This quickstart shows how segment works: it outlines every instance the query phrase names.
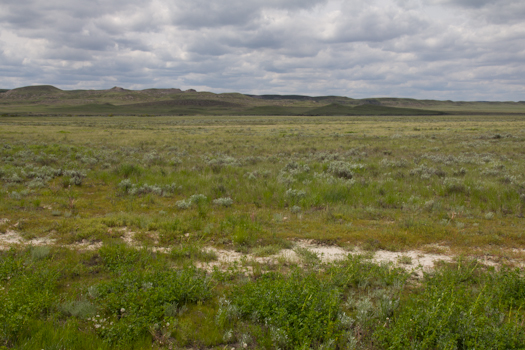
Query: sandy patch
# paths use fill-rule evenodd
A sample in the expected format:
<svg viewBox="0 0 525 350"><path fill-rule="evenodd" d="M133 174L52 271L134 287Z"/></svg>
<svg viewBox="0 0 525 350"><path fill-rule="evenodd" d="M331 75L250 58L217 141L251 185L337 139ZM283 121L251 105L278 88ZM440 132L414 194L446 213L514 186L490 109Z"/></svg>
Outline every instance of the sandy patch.
<svg viewBox="0 0 525 350"><path fill-rule="evenodd" d="M343 260L350 255L366 255L373 262L383 264L390 264L401 267L418 275L422 276L423 272L433 269L436 262L451 262L454 258L447 247L436 245L422 247L423 251L417 250L398 252L383 251L369 252L363 251L357 248L350 250L335 246L320 245L311 240L296 241L293 249L284 249L274 255L266 257L259 257L249 254L245 254L231 250L220 249L213 247L205 247L204 249L216 254L218 258L215 262L198 262L196 266L210 271L217 267L224 270L237 263L249 269L250 263L269 264L277 264L287 261L298 264L303 262L301 256L296 253L295 249L299 248L306 249L318 256L321 262L326 263ZM55 245L55 240L45 237L26 240L17 232L13 230L7 230L5 234L0 234L0 250L7 250L13 246L28 246ZM144 247L135 240L135 233L125 227L110 230L118 230L121 238L127 245L140 249ZM97 250L102 247L103 243L85 240L67 245L60 245L67 248L82 250ZM489 255L477 259L482 263L489 266L496 266L500 264ZM167 253L171 251L171 247L151 247L152 252ZM525 253L524 249L511 249L512 253L519 255ZM9 219L0 219L0 224L8 223Z"/></svg>
<svg viewBox="0 0 525 350"><path fill-rule="evenodd" d="M430 269L434 267L434 263L441 261L449 262L453 260L450 256L441 254L430 254L415 250L402 252L393 252L381 250L371 253L357 249L350 251L337 246L323 246L312 243L308 241L299 241L296 246L307 249L318 255L322 262L331 262L345 259L350 255L373 255L371 261L378 263L393 263L394 265L409 269L419 268ZM279 254L296 262L299 258L294 250L288 249L280 252Z"/></svg>
<svg viewBox="0 0 525 350"><path fill-rule="evenodd" d="M256 257L252 255L238 252L210 247L204 248L215 253L219 257L217 261L205 263L200 263L196 265L209 271L216 267L223 269L228 267L236 263L246 265L246 263L255 262L263 264L274 264L284 260L299 264L303 261L294 249L299 248L307 249L318 256L323 263L327 263L344 260L350 255L370 255L373 262L377 263L392 264L422 276L423 271L431 270L436 262L441 261L449 262L454 259L448 255L434 254L429 254L418 251L395 252L383 251L378 251L374 253L365 252L357 249L350 251L337 246L325 246L316 244L309 241L298 241L293 249L284 249L274 255L267 257Z"/></svg>
<svg viewBox="0 0 525 350"><path fill-rule="evenodd" d="M136 245L136 242L134 238L135 232L130 231L127 227L123 227L123 228L118 229L118 231L122 232L121 238L125 243L129 245L134 246Z"/></svg>
<svg viewBox="0 0 525 350"><path fill-rule="evenodd" d="M5 234L0 234L0 250L9 250L12 246L28 245L35 246L50 245L54 244L55 240L45 237L40 238L36 238L29 240L25 240L18 232L11 230L7 230Z"/></svg>
<svg viewBox="0 0 525 350"><path fill-rule="evenodd" d="M16 232L11 230L7 230L6 233L0 235L0 249L2 249L1 247L6 247L6 249L9 249L9 246L19 244L21 244L24 240L20 235L20 234Z"/></svg>
<svg viewBox="0 0 525 350"><path fill-rule="evenodd" d="M68 245L63 246L65 247L72 248L72 249L81 250L92 251L97 250L103 246L103 242L94 242L84 239L80 242L78 242Z"/></svg>

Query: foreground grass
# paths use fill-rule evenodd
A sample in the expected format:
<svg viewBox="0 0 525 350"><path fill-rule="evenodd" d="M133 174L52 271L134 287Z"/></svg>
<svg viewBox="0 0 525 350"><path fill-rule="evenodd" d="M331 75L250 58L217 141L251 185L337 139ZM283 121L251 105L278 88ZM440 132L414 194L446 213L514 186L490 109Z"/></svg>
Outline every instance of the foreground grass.
<svg viewBox="0 0 525 350"><path fill-rule="evenodd" d="M474 261L461 261L440 267L416 283L404 270L385 265L376 265L359 256L330 264L318 264L308 267L281 266L246 276L241 265L225 271L203 272L190 265L176 264L170 255L109 244L97 251L80 253L65 249L48 249L42 252L42 247L0 253L0 300L2 305L0 339L4 346L22 349L63 348L89 349L122 348L223 348L227 346L260 349L328 348L333 349L364 348L382 349L433 348L520 349L525 341L522 307L525 301L525 278L520 270L487 268Z"/></svg>
<svg viewBox="0 0 525 350"><path fill-rule="evenodd" d="M0 346L26 349L59 348L216 348L233 347L294 349L298 348L435 349L523 349L523 306L525 283L521 269L512 269L523 261L525 185L522 145L525 138L525 120L520 116L461 116L385 118L340 117L50 118L0 118L0 236L16 233L25 240L48 239L50 247L21 247L0 253L0 326ZM353 257L327 265L306 249L295 249L305 262L301 266L285 261L265 265L245 261L223 270L201 270L198 263L214 260L216 255L200 248L212 245L264 257L274 254L296 239L312 239L316 242L366 250L423 251L469 257L443 266L417 280L401 268L375 265L363 257ZM475 261L488 256L500 263L497 271ZM122 242L131 240L146 249L131 248ZM98 248L83 252L79 244Z"/></svg>

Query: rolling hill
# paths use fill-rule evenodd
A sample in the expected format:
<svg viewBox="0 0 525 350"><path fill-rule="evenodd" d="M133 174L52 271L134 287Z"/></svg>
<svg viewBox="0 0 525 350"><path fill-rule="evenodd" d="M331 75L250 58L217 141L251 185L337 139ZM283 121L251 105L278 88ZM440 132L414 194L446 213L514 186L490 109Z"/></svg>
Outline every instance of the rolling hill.
<svg viewBox="0 0 525 350"><path fill-rule="evenodd" d="M475 113L484 114L498 113L525 114L525 102L466 102L410 99L406 98L377 98L357 99L341 96L271 95L247 95L233 92L217 94L209 92L198 92L192 89L184 91L177 88L132 90L116 87L104 90L62 90L50 85L41 85L0 90L0 115L102 115L106 114L121 115L225 115L282 116L288 115L317 116L347 116L372 115L376 116L389 115L397 116L408 115L430 115Z"/></svg>

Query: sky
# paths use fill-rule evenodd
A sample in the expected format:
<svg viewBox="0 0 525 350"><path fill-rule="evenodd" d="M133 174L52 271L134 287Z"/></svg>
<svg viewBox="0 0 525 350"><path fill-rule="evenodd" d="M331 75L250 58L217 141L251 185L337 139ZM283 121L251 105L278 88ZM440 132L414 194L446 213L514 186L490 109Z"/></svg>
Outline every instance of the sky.
<svg viewBox="0 0 525 350"><path fill-rule="evenodd" d="M417 99L512 101L525 100L525 0L183 0L0 0L0 88L48 84L64 89L107 89L117 85L128 89L161 88L195 89L201 91L266 94L340 95L354 98L377 97L408 97Z"/></svg>

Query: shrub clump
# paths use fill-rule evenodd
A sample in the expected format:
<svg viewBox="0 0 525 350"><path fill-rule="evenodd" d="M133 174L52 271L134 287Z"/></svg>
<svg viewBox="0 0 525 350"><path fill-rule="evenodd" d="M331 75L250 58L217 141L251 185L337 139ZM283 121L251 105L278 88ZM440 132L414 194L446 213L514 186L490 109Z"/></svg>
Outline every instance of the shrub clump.
<svg viewBox="0 0 525 350"><path fill-rule="evenodd" d="M207 197L205 195L201 194L194 194L196 195L192 195L189 199L185 200L181 200L176 202L176 206L180 209L187 209L191 207L193 205L200 205L206 202L207 201Z"/></svg>
<svg viewBox="0 0 525 350"><path fill-rule="evenodd" d="M350 179L352 179L354 175L353 170L357 168L358 167L357 165L342 161L333 161L328 164L328 166L327 171L333 175L339 178Z"/></svg>
<svg viewBox="0 0 525 350"><path fill-rule="evenodd" d="M295 271L289 276L270 273L264 275L256 281L235 288L228 301L222 303L217 316L219 322L231 322L233 312L238 317L248 319L260 324L267 325L274 347L283 349L308 348L316 348L323 343L331 343L342 334L341 325L339 291L329 284L319 280L314 274L306 274Z"/></svg>
<svg viewBox="0 0 525 350"><path fill-rule="evenodd" d="M213 204L220 206L229 207L233 204L233 200L229 197L226 197L222 198L218 198L214 200L213 199Z"/></svg>
<svg viewBox="0 0 525 350"><path fill-rule="evenodd" d="M149 335L150 327L173 315L173 309L177 309L189 303L194 303L207 300L211 297L211 290L209 282L203 273L194 268L187 268L179 271L167 270L146 273L134 272L125 273L113 280L96 285L91 288L91 293L94 297L93 302L99 311L98 317L91 318L95 330L104 340L112 344L125 345Z"/></svg>
<svg viewBox="0 0 525 350"><path fill-rule="evenodd" d="M141 195L151 193L155 194L155 195L167 197L171 195L181 188L175 183L164 185L150 185L146 183L141 185L133 184L129 179L125 179L118 184L118 188L123 192L127 194L134 195Z"/></svg>
<svg viewBox="0 0 525 350"><path fill-rule="evenodd" d="M81 186L82 184L83 179L87 176L84 172L76 170L68 170L64 172L64 176L69 178L69 184L72 185Z"/></svg>
<svg viewBox="0 0 525 350"><path fill-rule="evenodd" d="M427 276L422 292L413 296L402 306L401 310L394 318L392 324L386 324L378 328L375 334L381 345L389 349L521 349L525 341L525 332L522 326L523 316L505 309L503 307L520 307L524 305L525 296L524 279L520 273L514 273L504 270L500 273L478 275L480 270L469 263L451 270L443 269L431 277ZM483 282L474 289L473 285ZM488 281L482 280L488 277Z"/></svg>

